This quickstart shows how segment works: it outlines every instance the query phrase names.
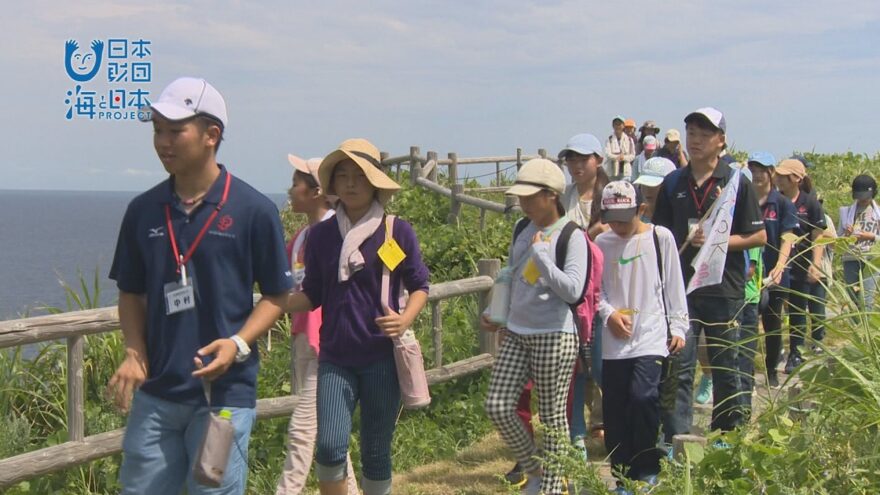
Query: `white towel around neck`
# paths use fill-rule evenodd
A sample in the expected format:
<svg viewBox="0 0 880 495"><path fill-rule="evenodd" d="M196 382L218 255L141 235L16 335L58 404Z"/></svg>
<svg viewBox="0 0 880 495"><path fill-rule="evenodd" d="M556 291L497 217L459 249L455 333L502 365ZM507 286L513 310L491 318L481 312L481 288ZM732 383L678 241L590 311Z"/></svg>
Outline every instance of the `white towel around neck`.
<svg viewBox="0 0 880 495"><path fill-rule="evenodd" d="M369 209L353 226L342 203L337 204L336 215L340 233L343 240L340 255L338 270L338 278L339 282L347 281L353 273L363 268L365 263L364 258L359 249L360 245L381 227L384 214L384 207L377 201L373 201Z"/></svg>

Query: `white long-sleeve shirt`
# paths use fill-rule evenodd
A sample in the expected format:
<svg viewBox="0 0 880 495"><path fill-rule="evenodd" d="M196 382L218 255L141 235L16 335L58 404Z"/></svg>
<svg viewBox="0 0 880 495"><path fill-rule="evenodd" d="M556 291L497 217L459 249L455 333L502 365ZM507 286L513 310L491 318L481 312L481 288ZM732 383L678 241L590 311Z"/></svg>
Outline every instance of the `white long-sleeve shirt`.
<svg viewBox="0 0 880 495"><path fill-rule="evenodd" d="M603 321L602 351L603 359L625 359L650 355L667 356L667 324L664 312L663 298L665 298L670 330L673 336L685 338L688 327L688 317L685 287L675 240L672 233L663 226L653 226L657 233L660 249L662 253L663 284L660 279L656 254L651 229L624 239L609 229L595 239L604 256L603 280L598 311ZM614 311L632 309L633 335L628 339L620 339L613 335L607 325L607 320Z"/></svg>

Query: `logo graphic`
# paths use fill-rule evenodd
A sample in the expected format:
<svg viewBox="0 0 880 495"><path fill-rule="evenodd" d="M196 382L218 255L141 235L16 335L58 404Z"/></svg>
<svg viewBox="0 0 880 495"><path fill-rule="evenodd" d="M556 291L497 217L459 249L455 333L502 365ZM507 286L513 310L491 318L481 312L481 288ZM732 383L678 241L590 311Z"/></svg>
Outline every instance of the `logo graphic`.
<svg viewBox="0 0 880 495"><path fill-rule="evenodd" d="M69 78L76 83L73 88L67 90L64 102L68 107L64 117L68 120L78 119L97 120L136 120L149 118L149 98L150 92L142 87L131 87L132 84L152 82L151 41L142 39L111 38L106 40L93 40L90 45L90 49L81 49L78 42L72 39L65 41L65 70ZM106 73L106 81L97 75Z"/></svg>
<svg viewBox="0 0 880 495"><path fill-rule="evenodd" d="M69 77L75 81L80 82L86 82L93 79L100 69L103 55L104 42L100 40L93 40L91 44L92 53L82 53L79 49L78 43L74 40L68 40L65 45L65 68Z"/></svg>
<svg viewBox="0 0 880 495"><path fill-rule="evenodd" d="M225 231L229 229L234 223L233 218L229 215L223 215L219 220L217 225L220 231Z"/></svg>
<svg viewBox="0 0 880 495"><path fill-rule="evenodd" d="M164 226L160 226L155 228L150 228L149 231L148 238L161 237L165 236L164 235Z"/></svg>
<svg viewBox="0 0 880 495"><path fill-rule="evenodd" d="M621 265L626 265L639 258L643 255L641 253L637 255L629 258L625 258L621 255L619 258L618 263Z"/></svg>
<svg viewBox="0 0 880 495"><path fill-rule="evenodd" d="M765 214L764 218L768 220L776 220L777 218L777 213L775 209L768 209Z"/></svg>

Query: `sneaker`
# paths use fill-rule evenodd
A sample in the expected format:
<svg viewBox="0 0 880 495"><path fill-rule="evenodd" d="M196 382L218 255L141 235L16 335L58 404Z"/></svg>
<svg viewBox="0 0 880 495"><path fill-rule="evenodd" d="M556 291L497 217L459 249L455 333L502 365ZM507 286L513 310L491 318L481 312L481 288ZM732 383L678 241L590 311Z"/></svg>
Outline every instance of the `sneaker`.
<svg viewBox="0 0 880 495"><path fill-rule="evenodd" d="M517 462L513 468L505 475L505 480L512 486L516 488L520 488L524 486L527 481L527 477L521 465Z"/></svg>
<svg viewBox="0 0 880 495"><path fill-rule="evenodd" d="M798 354L790 353L784 369L784 373L789 374L793 373L797 367L798 368L803 362L803 360Z"/></svg>
<svg viewBox="0 0 880 495"><path fill-rule="evenodd" d="M705 404L712 400L712 389L713 385L711 376L703 375L700 382L695 400L698 404Z"/></svg>
<svg viewBox="0 0 880 495"><path fill-rule="evenodd" d="M617 486L611 493L614 495L633 495L633 493L622 486Z"/></svg>
<svg viewBox="0 0 880 495"><path fill-rule="evenodd" d="M772 372L768 372L767 377L767 382L769 387L775 387L773 388L779 387L779 383L778 376L775 370Z"/></svg>
<svg viewBox="0 0 880 495"><path fill-rule="evenodd" d="M585 440L583 436L577 436L572 442L572 444L575 449L580 457L586 462L588 459L588 452Z"/></svg>
<svg viewBox="0 0 880 495"><path fill-rule="evenodd" d="M528 477L522 488L521 493L525 495L540 495L541 493L542 478L540 476L536 477Z"/></svg>
<svg viewBox="0 0 880 495"><path fill-rule="evenodd" d="M654 475L649 475L644 477L640 477L640 481L641 481L651 486L656 486L658 483L658 477L655 473Z"/></svg>
<svg viewBox="0 0 880 495"><path fill-rule="evenodd" d="M811 351L816 355L820 355L824 353L824 349L818 345L814 343L811 347Z"/></svg>

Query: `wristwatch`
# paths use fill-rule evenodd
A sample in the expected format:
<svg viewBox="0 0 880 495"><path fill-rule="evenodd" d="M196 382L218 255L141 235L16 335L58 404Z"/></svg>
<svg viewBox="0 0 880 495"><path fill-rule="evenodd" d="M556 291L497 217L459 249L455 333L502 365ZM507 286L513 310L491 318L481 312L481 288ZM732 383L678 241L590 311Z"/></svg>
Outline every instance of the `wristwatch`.
<svg viewBox="0 0 880 495"><path fill-rule="evenodd" d="M249 358L251 351L250 346L242 338L237 335L234 335L229 338L236 344L237 350L235 357L235 362L239 363L243 362Z"/></svg>

